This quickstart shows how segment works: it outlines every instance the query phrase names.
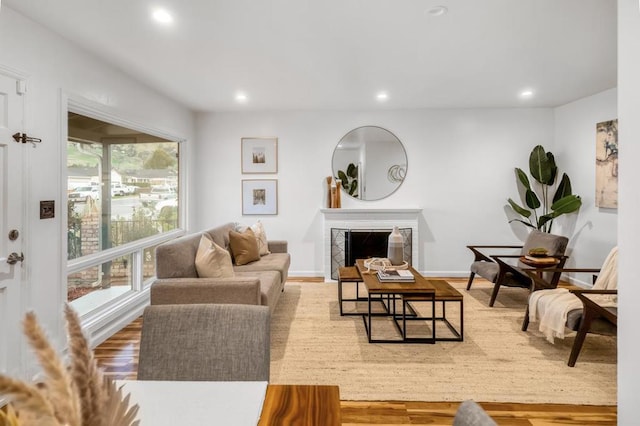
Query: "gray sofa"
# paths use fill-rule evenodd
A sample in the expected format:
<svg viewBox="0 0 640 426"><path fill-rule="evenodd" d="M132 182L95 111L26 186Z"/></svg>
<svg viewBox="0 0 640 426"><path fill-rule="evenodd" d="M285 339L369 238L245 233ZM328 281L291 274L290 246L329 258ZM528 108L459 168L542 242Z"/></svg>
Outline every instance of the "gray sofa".
<svg viewBox="0 0 640 426"><path fill-rule="evenodd" d="M228 250L229 244L229 231L237 229L233 222L205 231L188 235L163 243L156 248L156 280L150 288L151 305L209 303L219 303L262 305L269 306L271 313L276 305L287 279L291 256L287 253L288 245L286 241L268 241L269 254L263 256L258 260L242 266L234 266L235 276L230 278L199 278L196 270L195 259L201 237L204 232L208 233L215 243Z"/></svg>

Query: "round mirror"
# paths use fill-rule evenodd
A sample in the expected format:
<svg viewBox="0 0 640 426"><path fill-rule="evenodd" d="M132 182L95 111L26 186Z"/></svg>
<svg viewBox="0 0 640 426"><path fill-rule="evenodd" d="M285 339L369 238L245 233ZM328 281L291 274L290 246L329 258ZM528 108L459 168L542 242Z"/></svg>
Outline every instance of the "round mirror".
<svg viewBox="0 0 640 426"><path fill-rule="evenodd" d="M340 179L344 192L354 198L369 201L382 199L390 195L398 189L404 180L407 169L407 158L405 150L399 139L391 132L383 128L375 126L363 126L350 131L340 140L333 153L332 168L335 179Z"/></svg>

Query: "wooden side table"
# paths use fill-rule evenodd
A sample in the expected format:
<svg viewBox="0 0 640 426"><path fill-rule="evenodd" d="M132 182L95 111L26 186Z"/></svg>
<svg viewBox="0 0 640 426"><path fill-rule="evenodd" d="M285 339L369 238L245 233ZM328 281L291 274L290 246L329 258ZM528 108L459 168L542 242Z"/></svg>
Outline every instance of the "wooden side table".
<svg viewBox="0 0 640 426"><path fill-rule="evenodd" d="M360 274L355 266L349 266L347 267L340 267L338 271L338 298L340 313L341 316L349 316L362 315L362 313L354 312L344 313L343 308L343 302L358 302L360 301L365 302L369 299L359 296L359 284L362 280ZM343 298L343 283L355 283L356 298Z"/></svg>
<svg viewBox="0 0 640 426"><path fill-rule="evenodd" d="M535 268L537 274L541 279L545 268L554 267L560 263L559 259L552 257L542 257L537 260L533 260L524 256L519 257L519 261L528 266Z"/></svg>

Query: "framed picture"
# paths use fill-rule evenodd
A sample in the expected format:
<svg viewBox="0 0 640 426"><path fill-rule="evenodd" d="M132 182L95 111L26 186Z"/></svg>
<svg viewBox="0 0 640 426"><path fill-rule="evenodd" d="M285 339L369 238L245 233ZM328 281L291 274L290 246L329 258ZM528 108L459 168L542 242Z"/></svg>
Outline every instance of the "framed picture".
<svg viewBox="0 0 640 426"><path fill-rule="evenodd" d="M596 124L596 192L595 203L597 207L604 208L618 208L618 119L601 122Z"/></svg>
<svg viewBox="0 0 640 426"><path fill-rule="evenodd" d="M277 215L277 180L273 179L252 179L250 180L242 180L242 215Z"/></svg>
<svg viewBox="0 0 640 426"><path fill-rule="evenodd" d="M253 173L257 174L260 173L264 174L277 173L277 138L241 138L241 150L242 172L248 174Z"/></svg>

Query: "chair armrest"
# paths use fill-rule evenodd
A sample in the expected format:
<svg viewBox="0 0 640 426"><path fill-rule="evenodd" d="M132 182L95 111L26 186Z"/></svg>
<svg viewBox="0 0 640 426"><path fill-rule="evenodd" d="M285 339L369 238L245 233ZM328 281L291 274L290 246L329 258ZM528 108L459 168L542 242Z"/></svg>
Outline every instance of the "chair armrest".
<svg viewBox="0 0 640 426"><path fill-rule="evenodd" d="M569 291L577 295L582 294L598 294L613 295L617 295L617 290L593 289L573 289Z"/></svg>
<svg viewBox="0 0 640 426"><path fill-rule="evenodd" d="M588 297L587 296L592 294L609 295L617 295L617 290L602 290L580 289L570 290L570 292L576 295L582 302L585 310L589 310L594 312L598 316L604 317L612 323L617 325L617 314L606 308L600 305L596 302Z"/></svg>
<svg viewBox="0 0 640 426"><path fill-rule="evenodd" d="M522 254L518 254L516 255L491 255L492 258L519 258L524 256ZM568 256L562 255L560 256L549 256L547 257L552 257L561 260L566 259L564 260L568 259ZM545 268L545 271L550 271L553 269L549 268Z"/></svg>
<svg viewBox="0 0 640 426"><path fill-rule="evenodd" d="M268 243L268 248L270 252L275 253L287 253L288 251L288 241L284 240L269 240Z"/></svg>
<svg viewBox="0 0 640 426"><path fill-rule="evenodd" d="M551 289L557 287L557 282L554 286L539 276L538 275L539 269L531 268L521 268L532 280L532 291L544 289ZM600 269L592 268L544 268L543 271L547 273L559 274L563 273L578 272L600 272ZM567 258L564 255L563 258Z"/></svg>
<svg viewBox="0 0 640 426"><path fill-rule="evenodd" d="M223 303L261 305L261 299L260 280L256 277L233 277L229 278L182 278L158 279L150 286L151 305L168 304L188 304Z"/></svg>
<svg viewBox="0 0 640 426"><path fill-rule="evenodd" d="M492 248L503 249L513 249L522 248L522 245L467 245L467 247L473 252L474 256L474 261L485 261L492 262L491 255L487 255L483 253L478 249Z"/></svg>
<svg viewBox="0 0 640 426"><path fill-rule="evenodd" d="M523 245L467 245L467 248L515 248L523 248Z"/></svg>
<svg viewBox="0 0 640 426"><path fill-rule="evenodd" d="M501 272L499 273L503 273L503 271L509 271L514 273L518 273L522 274L521 269L507 263L500 259L505 258L520 258L522 255L491 255L490 257L498 264Z"/></svg>
<svg viewBox="0 0 640 426"><path fill-rule="evenodd" d="M600 272L600 269L590 268L545 268L544 271L547 272L558 272L563 273L568 272L566 273L575 272L590 272L595 273Z"/></svg>

